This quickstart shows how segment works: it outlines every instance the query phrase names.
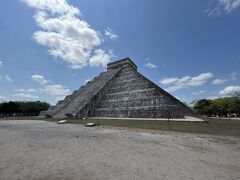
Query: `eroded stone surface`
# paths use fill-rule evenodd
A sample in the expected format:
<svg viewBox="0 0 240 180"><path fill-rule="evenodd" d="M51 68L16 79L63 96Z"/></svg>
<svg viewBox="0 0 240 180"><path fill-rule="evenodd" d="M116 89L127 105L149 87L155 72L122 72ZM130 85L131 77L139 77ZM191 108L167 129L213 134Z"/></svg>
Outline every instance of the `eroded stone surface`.
<svg viewBox="0 0 240 180"><path fill-rule="evenodd" d="M48 114L56 118L63 118L67 116L74 118L93 117L109 117L152 118L165 118L163 117L180 118L193 112L181 102L152 82L138 72L137 67L129 58L125 59L108 64L107 71L102 73L77 91L74 91L72 95L67 96L63 101L59 101L54 107L50 107L48 111L41 113L41 115Z"/></svg>

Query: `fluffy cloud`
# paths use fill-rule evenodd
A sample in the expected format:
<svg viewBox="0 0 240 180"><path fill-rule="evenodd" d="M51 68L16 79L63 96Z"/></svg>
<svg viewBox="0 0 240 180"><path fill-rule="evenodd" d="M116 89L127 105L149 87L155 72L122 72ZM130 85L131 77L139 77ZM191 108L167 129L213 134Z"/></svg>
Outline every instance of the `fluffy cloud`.
<svg viewBox="0 0 240 180"><path fill-rule="evenodd" d="M101 45L102 41L100 33L90 27L90 26L86 21L79 19L80 11L79 9L71 5L65 0L21 0L29 6L35 9L36 11L34 18L37 24L42 30L34 33L33 38L41 45L49 47L49 54L56 58L60 58L68 64L70 68L74 69L78 69L88 65L90 58L91 60L92 53L95 57L94 48ZM111 33L108 28L107 36L114 39L116 35ZM103 65L103 62L94 63L98 65Z"/></svg>
<svg viewBox="0 0 240 180"><path fill-rule="evenodd" d="M157 68L157 66L149 62L150 63L145 64L144 67L153 69L156 68Z"/></svg>
<svg viewBox="0 0 240 180"><path fill-rule="evenodd" d="M177 90L186 88L194 86L200 86L204 84L210 79L214 76L213 75L212 73L202 73L197 76L193 77L189 76L185 76L181 78L175 78L177 77L172 78L168 78L160 80L160 84L161 83L165 85L171 85L165 89L168 91L171 92L177 91Z"/></svg>
<svg viewBox="0 0 240 180"><path fill-rule="evenodd" d="M78 9L68 4L67 1L59 0L40 0L42 1L36 0L21 0L24 2L28 5L33 8L44 11L48 11L54 14L74 14L79 14L80 13Z"/></svg>
<svg viewBox="0 0 240 180"><path fill-rule="evenodd" d="M44 76L36 74L37 75L32 75L32 80L33 80L42 85L49 83L48 82L44 77Z"/></svg>
<svg viewBox="0 0 240 180"><path fill-rule="evenodd" d="M63 98L67 95L70 94L70 90L62 85L60 84L49 84L51 83L50 79L49 81L44 78L44 76L35 74L37 75L35 75L32 76L32 79L37 82L41 85L42 85L41 88L37 89L38 90L34 89L15 89L15 91L19 92L32 93L36 93L38 92L51 95L56 97L57 100L59 100Z"/></svg>
<svg viewBox="0 0 240 180"><path fill-rule="evenodd" d="M216 3L215 7L211 9L207 9L205 12L210 16L215 16L215 17L220 15L224 12L226 13L230 13L234 10L240 7L240 0L215 0L216 2Z"/></svg>
<svg viewBox="0 0 240 180"><path fill-rule="evenodd" d="M216 85L220 85L225 83L227 80L225 79L216 79L212 81L212 84Z"/></svg>
<svg viewBox="0 0 240 180"><path fill-rule="evenodd" d="M200 90L200 91L193 92L192 94L198 96L206 92L204 90Z"/></svg>
<svg viewBox="0 0 240 180"><path fill-rule="evenodd" d="M14 82L13 81L13 79L9 76L11 75L6 74L1 76L0 74L0 81L1 79L6 81L10 83Z"/></svg>
<svg viewBox="0 0 240 180"><path fill-rule="evenodd" d="M24 92L33 93L38 92L36 91L38 90L34 89L30 88L32 89L14 89L14 91L19 92Z"/></svg>
<svg viewBox="0 0 240 180"><path fill-rule="evenodd" d="M108 27L105 31L105 36L110 39L112 40L116 40L118 37L118 35L114 33L112 29Z"/></svg>
<svg viewBox="0 0 240 180"><path fill-rule="evenodd" d="M31 94L19 93L20 94L16 94L13 96L26 100L37 99L40 97L36 96L35 96Z"/></svg>
<svg viewBox="0 0 240 180"><path fill-rule="evenodd" d="M219 92L219 95L222 96L230 96L240 93L240 86L229 86Z"/></svg>
<svg viewBox="0 0 240 180"><path fill-rule="evenodd" d="M160 83L164 85L169 85L174 83L178 81L180 79L176 77L172 77L174 78L167 78L160 80Z"/></svg>
<svg viewBox="0 0 240 180"><path fill-rule="evenodd" d="M13 80L10 76L9 74L3 74L5 75L0 75L0 81L1 79L6 81L10 83L14 82L13 81ZM0 63L0 69L3 65L3 63L1 60Z"/></svg>
<svg viewBox="0 0 240 180"><path fill-rule="evenodd" d="M223 8L223 10L227 12L228 13L232 12L234 10L240 6L240 0L218 0L218 2L219 6Z"/></svg>
<svg viewBox="0 0 240 180"><path fill-rule="evenodd" d="M70 92L70 90L63 86L59 84L54 84L52 85L47 85L43 87L45 88L40 89L40 92L56 96L62 97L68 95Z"/></svg>
<svg viewBox="0 0 240 180"><path fill-rule="evenodd" d="M0 102L8 101L8 98L4 97L5 96L0 96Z"/></svg>
<svg viewBox="0 0 240 180"><path fill-rule="evenodd" d="M94 67L95 66L99 66L101 65L105 67L107 64L108 63L109 63L112 56L112 54L111 53L107 54L104 50L100 49L96 49L93 56L89 59L89 62L90 66Z"/></svg>
<svg viewBox="0 0 240 180"><path fill-rule="evenodd" d="M237 77L238 73L236 72L232 72L230 75L231 80L234 80L232 81L237 80Z"/></svg>

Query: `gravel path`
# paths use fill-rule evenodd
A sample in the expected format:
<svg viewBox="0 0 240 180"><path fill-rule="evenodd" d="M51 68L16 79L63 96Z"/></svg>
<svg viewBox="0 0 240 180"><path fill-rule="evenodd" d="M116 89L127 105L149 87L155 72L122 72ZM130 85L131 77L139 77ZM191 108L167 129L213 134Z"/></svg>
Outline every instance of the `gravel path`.
<svg viewBox="0 0 240 180"><path fill-rule="evenodd" d="M43 121L19 120L20 121L9 120L7 121L0 121L0 179L6 180L47 180L51 179L70 180L80 179L85 180L135 180L168 179L172 180L179 179L186 180L190 179L203 180L229 180L233 179L240 180L240 138L215 136L172 132L129 129L120 128L100 127L88 128L81 125L74 125L70 124L60 125L53 123Z"/></svg>

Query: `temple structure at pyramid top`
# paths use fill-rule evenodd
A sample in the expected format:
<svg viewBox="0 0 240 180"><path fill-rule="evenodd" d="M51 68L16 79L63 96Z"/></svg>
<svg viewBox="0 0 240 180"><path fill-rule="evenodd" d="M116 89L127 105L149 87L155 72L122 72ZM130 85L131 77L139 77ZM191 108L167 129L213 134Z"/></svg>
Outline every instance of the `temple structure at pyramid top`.
<svg viewBox="0 0 240 180"><path fill-rule="evenodd" d="M107 70L111 69L115 69L120 68L124 66L129 66L134 69L137 70L137 67L135 63L129 58L124 58L126 59L119 60L108 64L107 66Z"/></svg>
<svg viewBox="0 0 240 180"><path fill-rule="evenodd" d="M193 113L191 109L180 101L149 80L137 71L137 67L133 61L129 58L124 58L124 59L107 64L107 71L103 72L85 85L81 87L70 95L66 96L64 100L59 101L55 106L51 106L48 110L40 113L40 116L50 116L56 118L79 118L94 117L137 118L164 118L168 117L173 118L181 118L185 115L190 115Z"/></svg>

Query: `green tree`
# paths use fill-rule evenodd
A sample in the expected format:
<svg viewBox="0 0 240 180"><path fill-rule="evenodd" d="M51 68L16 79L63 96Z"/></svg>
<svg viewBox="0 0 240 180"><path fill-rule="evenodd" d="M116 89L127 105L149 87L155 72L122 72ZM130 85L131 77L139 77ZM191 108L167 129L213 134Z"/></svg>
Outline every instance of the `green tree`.
<svg viewBox="0 0 240 180"><path fill-rule="evenodd" d="M48 103L44 102L37 101L35 102L31 102L27 101L29 102L13 102L1 103L0 106L0 113L5 114L22 113L24 114L22 115L38 115L40 112L48 109L50 105Z"/></svg>
<svg viewBox="0 0 240 180"><path fill-rule="evenodd" d="M9 102L2 103L0 110L0 112L7 114L20 113L21 111L20 106L14 102L11 101Z"/></svg>
<svg viewBox="0 0 240 180"><path fill-rule="evenodd" d="M197 101L194 106L195 111L202 115L213 116L217 116L215 115L222 116L228 117L226 116L236 113L239 117L240 115L240 97L235 96L233 97L228 97L220 98L212 100L202 99Z"/></svg>
<svg viewBox="0 0 240 180"><path fill-rule="evenodd" d="M194 106L194 109L201 115L207 115L209 110L210 102L211 101L206 99L202 99L198 101L197 102Z"/></svg>

